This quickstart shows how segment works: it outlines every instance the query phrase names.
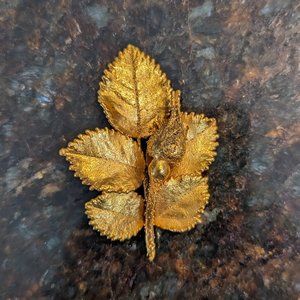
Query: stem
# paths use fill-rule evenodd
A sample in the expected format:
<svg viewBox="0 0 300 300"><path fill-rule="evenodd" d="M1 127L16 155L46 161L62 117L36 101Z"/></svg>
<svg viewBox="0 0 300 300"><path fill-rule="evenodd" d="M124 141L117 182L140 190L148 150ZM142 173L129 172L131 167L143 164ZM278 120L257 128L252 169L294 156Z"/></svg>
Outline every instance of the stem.
<svg viewBox="0 0 300 300"><path fill-rule="evenodd" d="M147 198L146 206L145 225L146 245L147 251L147 255L150 261L152 261L155 257L155 237L154 226L153 222L154 214L155 203L153 198L151 197L152 198Z"/></svg>
<svg viewBox="0 0 300 300"><path fill-rule="evenodd" d="M145 235L146 243L147 255L150 261L152 261L155 257L155 236L153 220L154 219L155 205L154 197L151 197L152 192L149 192L149 187L151 190L151 182L149 185L149 178L146 178L144 182L144 192L146 201L145 220Z"/></svg>

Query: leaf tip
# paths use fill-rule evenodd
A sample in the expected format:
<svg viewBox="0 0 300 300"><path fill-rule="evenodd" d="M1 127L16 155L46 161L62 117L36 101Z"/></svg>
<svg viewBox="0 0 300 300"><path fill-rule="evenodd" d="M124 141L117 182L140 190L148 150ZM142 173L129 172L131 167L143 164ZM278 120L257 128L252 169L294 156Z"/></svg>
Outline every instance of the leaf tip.
<svg viewBox="0 0 300 300"><path fill-rule="evenodd" d="M125 49L124 48L124 52L126 50L137 51L142 52L138 47L134 45L129 43Z"/></svg>

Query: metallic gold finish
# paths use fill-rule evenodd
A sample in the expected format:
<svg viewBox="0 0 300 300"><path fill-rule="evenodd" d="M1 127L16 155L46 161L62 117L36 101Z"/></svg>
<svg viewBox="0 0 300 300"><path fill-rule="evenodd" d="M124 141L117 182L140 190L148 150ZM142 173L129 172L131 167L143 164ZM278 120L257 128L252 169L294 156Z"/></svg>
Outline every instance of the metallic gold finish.
<svg viewBox="0 0 300 300"><path fill-rule="evenodd" d="M138 233L144 224L143 218L144 208L143 198L135 192L130 192L128 193L104 193L96 198L86 203L86 213L90 219L89 224L93 226L94 229L100 231L100 233L108 237L113 240L124 240L130 238Z"/></svg>
<svg viewBox="0 0 300 300"><path fill-rule="evenodd" d="M99 101L103 108L112 126L124 134L137 138L147 137L155 131L157 126L161 125L165 117L168 101L171 95L171 90L170 83L166 76L161 70L159 65L155 64L155 61L141 51L136 47L129 45L124 51L119 53L119 55L104 73L100 86L99 95Z"/></svg>
<svg viewBox="0 0 300 300"><path fill-rule="evenodd" d="M216 152L218 133L215 119L192 113L181 113L180 108L180 92L171 89L169 80L152 59L137 48L129 45L107 69L100 84L99 101L114 129L101 129L89 130L79 136L65 148L60 150L60 155L64 155L70 163L70 170L92 189L104 192L85 204L86 213L94 229L113 240L123 240L132 238L144 225L147 255L151 262L155 257L155 226L172 231L180 232L189 230L201 221L201 217L209 198L207 177L202 177L202 172L207 169L214 159ZM146 164L141 145L141 138L148 137L146 156ZM143 184L144 188L144 199L134 191Z"/></svg>
<svg viewBox="0 0 300 300"><path fill-rule="evenodd" d="M180 91L173 91L169 109L169 117L157 131L149 139L147 145L147 151L149 156L153 157L157 159L163 159L167 161L172 164L181 160L182 156L184 155L186 144L186 134L185 129L183 123L181 119L180 108Z"/></svg>
<svg viewBox="0 0 300 300"><path fill-rule="evenodd" d="M171 169L169 164L167 161L163 160L159 160L153 159L148 168L149 170L149 176L154 179L159 180L163 180L167 178L170 174Z"/></svg>
<svg viewBox="0 0 300 300"><path fill-rule="evenodd" d="M75 176L80 178L84 184L90 185L91 190L95 189L99 191L103 191L126 192L134 190L140 186L144 178L145 163L143 154L138 143L116 131L107 129L97 129L93 131L87 130L85 134L79 135L73 142L69 143L67 148L60 150L60 155L65 156L67 160L71 163L70 170L75 171Z"/></svg>
<svg viewBox="0 0 300 300"><path fill-rule="evenodd" d="M182 113L182 120L183 124L187 127L186 144L186 150L181 161L175 165L172 171L172 176L177 177L183 175L192 175L201 174L203 171L208 169L209 165L213 162L216 155L216 151L215 150L218 144L217 139L218 138L216 120L212 118L208 118L203 115L197 115L193 113Z"/></svg>
<svg viewBox="0 0 300 300"><path fill-rule="evenodd" d="M148 189L146 193L145 194L146 201L145 218L145 235L147 254L149 260L152 261L155 257L156 252L155 241L154 220L156 205L157 196L155 194L158 189L158 187L162 185L163 183L162 181L158 180L156 180L150 176L149 175Z"/></svg>
<svg viewBox="0 0 300 300"><path fill-rule="evenodd" d="M155 201L156 205L154 219L154 225L166 230L169 230L179 232L189 230L201 221L201 214L204 210L209 198L207 178L199 176L183 176L176 179L172 178L163 185L159 186L157 191L154 193L157 198Z"/></svg>

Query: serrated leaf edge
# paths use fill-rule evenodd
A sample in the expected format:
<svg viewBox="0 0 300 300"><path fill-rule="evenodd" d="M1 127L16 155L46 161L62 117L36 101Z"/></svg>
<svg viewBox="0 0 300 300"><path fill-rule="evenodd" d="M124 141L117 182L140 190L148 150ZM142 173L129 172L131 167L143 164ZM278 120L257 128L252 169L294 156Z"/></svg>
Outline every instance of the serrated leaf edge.
<svg viewBox="0 0 300 300"><path fill-rule="evenodd" d="M205 204L204 208L201 208L197 210L197 212L196 216L192 218L194 221L191 225L183 229L179 230L174 228L164 229L162 227L162 230L167 230L173 232L185 232L190 230L194 228L197 224L201 223L202 219L202 214L205 210L205 208L209 201L210 195L208 189L209 188L208 181L208 177L202 177L202 178L201 182L203 179L207 185L207 189L206 190L203 194L203 196L205 200ZM202 176L191 175L193 176L186 175L182 175L174 178L172 176L168 181L172 180L176 181L180 178L181 180L185 178L200 177ZM159 226L155 225L156 227L160 228Z"/></svg>
<svg viewBox="0 0 300 300"><path fill-rule="evenodd" d="M101 105L106 116L110 124L117 130L123 134L129 136L127 132L125 132L116 124L112 121L110 117L109 110L105 104L101 101L101 90L103 86L103 85L108 79L106 75L107 73L111 72L111 71L118 62L124 56L124 52L129 49L131 49L139 51L145 60L148 60L155 65L155 69L160 73L161 78L164 82L166 86L168 95L168 99L171 99L171 94L173 90L171 86L171 82L170 81L162 70L159 64L152 58L137 47L131 44L129 44L126 48L121 51L120 50L117 57L116 57L112 63L108 64L107 68L106 68L99 84L99 89L97 93L98 95L98 101L100 105ZM148 135L142 136L139 137L142 138L146 138L154 133L155 130ZM139 117L136 119L140 119ZM139 124L137 124L138 128Z"/></svg>
<svg viewBox="0 0 300 300"><path fill-rule="evenodd" d="M74 164L71 159L67 157L68 148L73 148L77 143L77 141L81 142L85 141L83 139L84 135L87 135L91 137L93 133L100 133L104 131L109 132L113 135L122 135L126 139L135 145L138 150L141 151L141 150L136 141L135 141L131 138L127 136L122 134L115 130L106 127L102 129L96 128L93 130L85 130L85 134L79 134L73 141L69 142L66 148L63 148L59 150L59 155L64 156L66 160L70 163L69 170L74 171L74 177L78 177L82 182L82 184L87 185L89 185L89 190L93 191L94 190L98 190L92 182L87 178L79 171L78 170L78 166L75 162ZM111 189L109 185L103 185L101 189L101 191L110 192L129 192L133 190L131 189L129 190L125 190L121 188L119 189ZM131 167L135 167L130 165L129 165ZM143 153L142 156L144 158ZM145 165L145 160L144 163Z"/></svg>
<svg viewBox="0 0 300 300"><path fill-rule="evenodd" d="M85 213L87 216L89 220L89 225L92 226L93 230L97 231L102 236L104 236L111 240L116 241L124 241L130 239L138 234L141 229L143 228L144 224L144 222L140 223L142 224L133 234L129 235L126 236L120 239L120 238L116 236L111 234L107 231L105 230L101 230L101 231L98 229L90 218L88 212L93 210L92 209L87 207L90 202L98 198L97 197L92 199L85 203ZM131 191L126 194L133 193L135 194L133 195L137 197L135 198L141 198L141 202L142 200L144 203L144 198L140 195L135 192ZM103 192L100 196L104 196L107 194L109 194L109 192Z"/></svg>

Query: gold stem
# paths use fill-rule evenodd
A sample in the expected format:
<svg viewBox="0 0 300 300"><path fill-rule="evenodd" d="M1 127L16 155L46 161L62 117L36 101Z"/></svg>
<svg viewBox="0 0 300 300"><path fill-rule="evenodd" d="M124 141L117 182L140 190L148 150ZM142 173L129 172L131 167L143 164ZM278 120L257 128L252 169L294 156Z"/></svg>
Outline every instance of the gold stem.
<svg viewBox="0 0 300 300"><path fill-rule="evenodd" d="M154 197L148 196L152 194L148 192L150 187L151 190L151 183L149 183L149 179L147 178L144 182L144 192L146 201L145 220L145 232L146 246L148 259L152 262L155 257L155 236L153 220L154 216L155 208L155 204Z"/></svg>
<svg viewBox="0 0 300 300"><path fill-rule="evenodd" d="M155 257L155 235L153 222L154 212L154 204L155 204L152 197L147 199L146 207L145 226L146 241L147 255L150 261L152 261Z"/></svg>

